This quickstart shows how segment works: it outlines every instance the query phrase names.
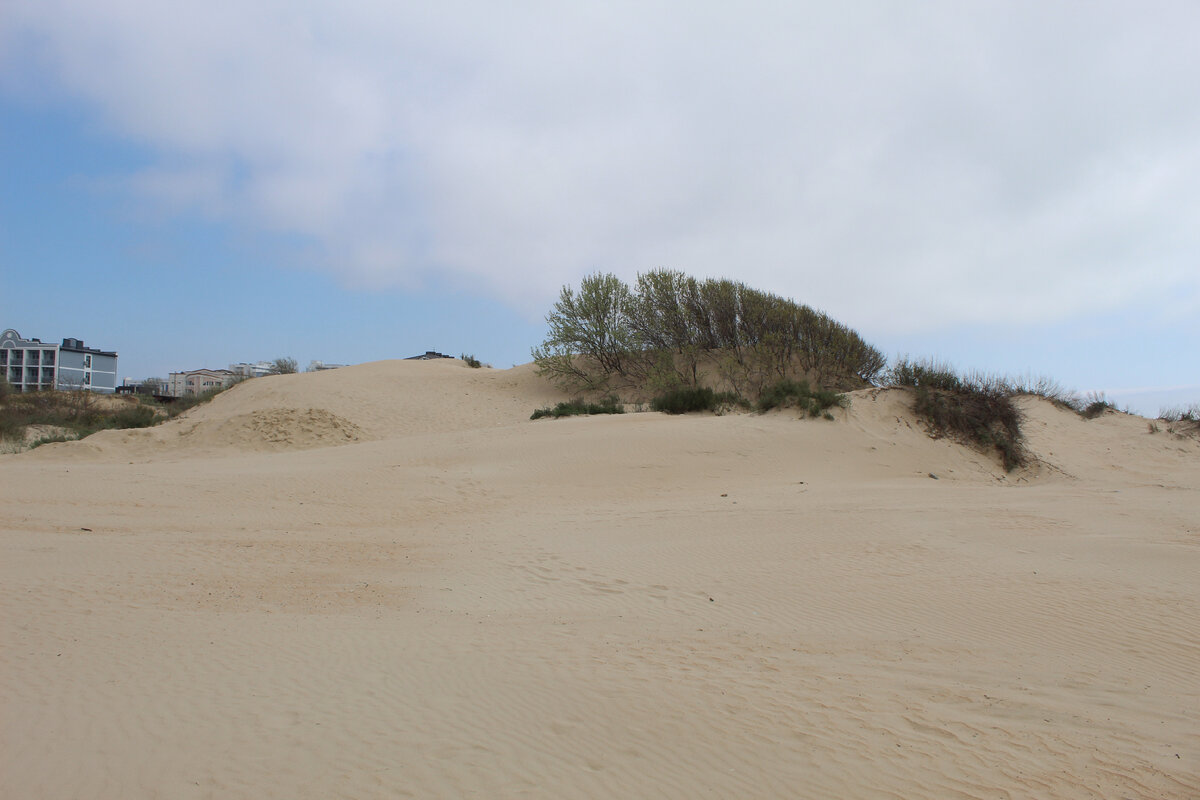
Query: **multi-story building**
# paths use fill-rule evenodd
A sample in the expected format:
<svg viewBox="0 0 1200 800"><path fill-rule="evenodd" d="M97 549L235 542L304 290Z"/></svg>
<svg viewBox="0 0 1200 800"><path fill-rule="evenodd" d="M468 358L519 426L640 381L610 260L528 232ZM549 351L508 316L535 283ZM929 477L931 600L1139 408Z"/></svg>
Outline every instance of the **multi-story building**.
<svg viewBox="0 0 1200 800"><path fill-rule="evenodd" d="M190 371L170 373L167 384L167 394L176 397L201 394L226 388L238 380L239 376L231 370L220 369L216 370L204 368Z"/></svg>
<svg viewBox="0 0 1200 800"><path fill-rule="evenodd" d="M308 366L307 371L312 372L322 371L342 368L347 365L341 364L328 363L317 360L312 360Z"/></svg>
<svg viewBox="0 0 1200 800"><path fill-rule="evenodd" d="M245 378L262 377L273 374L273 366L270 362L262 361L253 364L244 362L230 365L228 369L238 375Z"/></svg>
<svg viewBox="0 0 1200 800"><path fill-rule="evenodd" d="M64 390L81 389L102 393L116 392L118 353L86 347L82 340L71 338L63 339L61 345L45 343L38 339L23 339L15 329L7 329L0 336L0 371L16 392L24 392L59 389Z"/></svg>

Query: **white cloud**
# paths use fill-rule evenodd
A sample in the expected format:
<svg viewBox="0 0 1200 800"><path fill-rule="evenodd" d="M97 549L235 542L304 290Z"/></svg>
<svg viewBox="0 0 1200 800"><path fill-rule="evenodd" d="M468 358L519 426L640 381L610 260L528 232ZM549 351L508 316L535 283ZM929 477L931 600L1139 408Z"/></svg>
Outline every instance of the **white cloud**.
<svg viewBox="0 0 1200 800"><path fill-rule="evenodd" d="M536 315L562 285L598 268L626 275L658 265L739 278L827 309L852 323L869 318L875 330L914 330L970 321L1052 320L1156 301L1200 314L1200 58L1194 45L1200 10L1193 2L1056 4L1036 2L932 3L547 3L335 4L277 0L170 4L140 0L10 0L0 28L6 63L23 76L53 70L52 85L95 106L114 133L153 147L158 163L129 186L178 207L314 239L329 269L356 286L408 285L430 275L481 287Z"/></svg>

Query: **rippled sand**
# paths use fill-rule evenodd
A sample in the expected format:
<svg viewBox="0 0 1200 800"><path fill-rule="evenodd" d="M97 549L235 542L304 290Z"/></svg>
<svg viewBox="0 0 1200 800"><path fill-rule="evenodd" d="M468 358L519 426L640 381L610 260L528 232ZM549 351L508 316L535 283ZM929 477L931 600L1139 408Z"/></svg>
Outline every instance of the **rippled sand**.
<svg viewBox="0 0 1200 800"><path fill-rule="evenodd" d="M0 457L0 796L16 798L637 797L893 797L1200 798L1200 444L1115 413L1088 422L1039 400L1023 401L1034 467L1008 476L989 457L925 435L898 392L861 391L836 421L800 420L793 414L670 417L651 413L529 422L530 411L561 398L529 370L473 370L451 362L394 362L250 381L168 425Z"/></svg>

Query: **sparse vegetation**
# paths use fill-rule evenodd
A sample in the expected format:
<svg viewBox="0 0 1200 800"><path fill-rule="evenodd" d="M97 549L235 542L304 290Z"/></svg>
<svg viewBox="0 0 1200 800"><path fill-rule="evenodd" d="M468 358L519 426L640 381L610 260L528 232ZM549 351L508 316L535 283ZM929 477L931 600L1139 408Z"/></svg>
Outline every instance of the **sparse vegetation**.
<svg viewBox="0 0 1200 800"><path fill-rule="evenodd" d="M914 398L914 410L935 436L947 436L999 454L1006 472L1025 464L1020 412L1013 401L1014 392L1005 380L978 376L962 378L946 365L928 361L912 361L902 357L885 376L885 384L912 389Z"/></svg>
<svg viewBox="0 0 1200 800"><path fill-rule="evenodd" d="M1102 393L1091 393L1086 401L1080 401L1077 409L1078 413L1086 419L1093 419L1109 411L1117 412L1118 410L1115 405L1109 402Z"/></svg>
<svg viewBox="0 0 1200 800"><path fill-rule="evenodd" d="M270 374L293 374L298 372L298 363L295 358L287 357L275 358L271 363Z"/></svg>
<svg viewBox="0 0 1200 800"><path fill-rule="evenodd" d="M25 448L26 431L32 426L46 426L56 431L31 442L29 448L52 442L69 441L85 437L101 430L149 427L175 417L187 410L207 401L224 389L217 389L198 395L191 395L163 403L148 394L119 399L82 390L11 393L0 404L0 439L5 442L4 451L18 451Z"/></svg>
<svg viewBox="0 0 1200 800"><path fill-rule="evenodd" d="M483 366L482 362L473 355L467 354L461 354L460 359L469 367L477 369L484 367Z"/></svg>
<svg viewBox="0 0 1200 800"><path fill-rule="evenodd" d="M1189 406L1166 407L1160 410L1158 419L1168 422L1200 422L1200 403L1194 403Z"/></svg>
<svg viewBox="0 0 1200 800"><path fill-rule="evenodd" d="M1189 406L1168 407L1160 410L1159 420L1167 423L1168 432L1177 436L1200 436L1200 403L1194 403Z"/></svg>
<svg viewBox="0 0 1200 800"><path fill-rule="evenodd" d="M70 435L58 433L40 437L29 443L28 448L31 450L46 444L74 441L81 437L77 435Z"/></svg>
<svg viewBox="0 0 1200 800"><path fill-rule="evenodd" d="M576 400L560 402L552 408L542 408L533 412L531 419L535 420L545 417L558 418L566 416L584 415L617 414L624 413L624 409L618 402L617 397L611 396L597 403L588 403L582 400Z"/></svg>

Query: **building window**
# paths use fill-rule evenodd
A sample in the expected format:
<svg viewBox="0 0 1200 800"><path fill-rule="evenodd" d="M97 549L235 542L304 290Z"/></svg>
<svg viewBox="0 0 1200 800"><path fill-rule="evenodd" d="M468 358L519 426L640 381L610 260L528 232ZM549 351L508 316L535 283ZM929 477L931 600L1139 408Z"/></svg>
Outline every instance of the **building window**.
<svg viewBox="0 0 1200 800"><path fill-rule="evenodd" d="M84 369L90 369L92 365L92 359L91 355L84 355Z"/></svg>

